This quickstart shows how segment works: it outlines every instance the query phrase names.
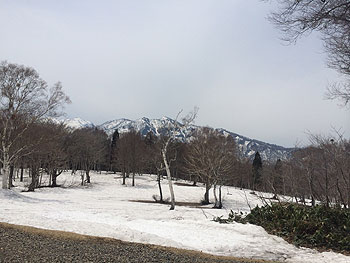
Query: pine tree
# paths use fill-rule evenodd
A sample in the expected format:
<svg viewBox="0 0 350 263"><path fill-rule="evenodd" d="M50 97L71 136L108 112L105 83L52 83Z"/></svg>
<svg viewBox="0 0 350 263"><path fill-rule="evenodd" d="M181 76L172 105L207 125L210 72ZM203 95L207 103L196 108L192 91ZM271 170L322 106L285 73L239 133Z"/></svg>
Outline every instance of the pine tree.
<svg viewBox="0 0 350 263"><path fill-rule="evenodd" d="M260 155L258 151L257 151L254 158L252 166L253 176L253 190L256 190L257 186L258 186L261 184L262 168L262 160Z"/></svg>
<svg viewBox="0 0 350 263"><path fill-rule="evenodd" d="M115 173L116 173L117 165L117 146L119 138L119 133L117 129L113 132L111 145L110 154L110 169Z"/></svg>

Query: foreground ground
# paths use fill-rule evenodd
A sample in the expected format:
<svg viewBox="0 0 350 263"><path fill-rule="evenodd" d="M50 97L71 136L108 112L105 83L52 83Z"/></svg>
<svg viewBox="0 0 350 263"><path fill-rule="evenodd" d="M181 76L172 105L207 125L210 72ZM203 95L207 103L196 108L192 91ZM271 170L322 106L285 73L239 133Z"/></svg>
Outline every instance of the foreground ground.
<svg viewBox="0 0 350 263"><path fill-rule="evenodd" d="M242 260L242 259L214 256L198 252L164 247L119 241L114 239L80 235L67 232L45 230L29 227L0 223L0 262L119 262L123 263L136 262L179 262L184 263L189 262L197 263L201 262L216 263L256 263L265 261Z"/></svg>
<svg viewBox="0 0 350 263"><path fill-rule="evenodd" d="M254 225L237 223L229 224L220 224L212 221L213 217L220 216L227 217L231 209L235 211L250 212L249 208L261 203L260 199L246 191L230 187L223 187L224 209L212 209L211 206L201 207L197 205L203 196L204 190L203 186L193 187L180 184L175 186L175 193L177 201L181 203L174 211L170 211L168 206L154 203L152 196L158 194L157 183L154 176L146 175L136 177L136 187L131 187L129 179L126 185L122 185L120 175L91 173L91 184L87 186L80 186L80 179L79 172L75 175L66 173L59 176L58 183L63 186L59 188L44 188L38 189L34 192L21 192L24 186L16 181L14 190L0 190L0 222L37 227L46 229L73 232L86 235L106 237L127 241L200 251L218 256L232 256L242 258L259 259L299 263L328 263L332 262L343 263L350 263L350 257L331 252L325 252L321 253L311 249L297 248L278 237L267 234L263 228ZM165 196L169 196L166 182L162 182ZM88 250L79 249L76 253Z"/></svg>

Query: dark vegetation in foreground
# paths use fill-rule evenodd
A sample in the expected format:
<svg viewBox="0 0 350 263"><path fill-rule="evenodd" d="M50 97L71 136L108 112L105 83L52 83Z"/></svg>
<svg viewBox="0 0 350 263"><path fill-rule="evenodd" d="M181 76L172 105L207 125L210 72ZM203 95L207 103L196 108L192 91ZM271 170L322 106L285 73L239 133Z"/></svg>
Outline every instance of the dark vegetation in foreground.
<svg viewBox="0 0 350 263"><path fill-rule="evenodd" d="M226 220L220 217L213 219L221 223L229 223L234 221L241 223L249 223L261 226L269 233L282 237L289 242L295 245L316 248L322 250L330 250L350 254L350 210L337 207L332 208L320 205L314 207L304 206L296 204L283 204L278 203L252 209L251 213L244 217L242 214L231 212Z"/></svg>

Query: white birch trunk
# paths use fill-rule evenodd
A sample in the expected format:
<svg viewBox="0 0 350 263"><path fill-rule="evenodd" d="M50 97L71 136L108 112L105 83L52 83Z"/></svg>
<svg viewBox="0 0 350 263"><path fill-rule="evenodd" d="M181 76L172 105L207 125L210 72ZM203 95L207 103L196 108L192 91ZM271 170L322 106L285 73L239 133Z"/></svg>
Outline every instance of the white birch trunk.
<svg viewBox="0 0 350 263"><path fill-rule="evenodd" d="M10 165L8 153L7 149L4 146L3 151L3 170L2 187L2 189L10 189L11 184L10 183Z"/></svg>
<svg viewBox="0 0 350 263"><path fill-rule="evenodd" d="M216 184L214 184L213 188L213 192L215 200L214 208L215 206L215 208L218 207L218 200L216 190Z"/></svg>
<svg viewBox="0 0 350 263"><path fill-rule="evenodd" d="M171 198L171 205L170 210L174 210L175 208L175 197L172 182L171 177L171 173L170 169L166 156L166 146L162 151L162 155L164 164L166 169L167 176L169 187Z"/></svg>

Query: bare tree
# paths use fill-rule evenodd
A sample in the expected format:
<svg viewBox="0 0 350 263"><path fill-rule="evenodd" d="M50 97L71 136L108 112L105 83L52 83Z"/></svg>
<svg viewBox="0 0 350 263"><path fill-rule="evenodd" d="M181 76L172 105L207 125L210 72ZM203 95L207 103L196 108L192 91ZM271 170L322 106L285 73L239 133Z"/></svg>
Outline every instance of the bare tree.
<svg viewBox="0 0 350 263"><path fill-rule="evenodd" d="M169 160L167 155L169 147L171 142L175 140L177 135L181 134L194 120L196 117L199 108L195 108L195 109L182 119L182 123L178 122L178 119L182 112L182 110L178 113L176 117L174 122L169 122L169 126L167 128L167 134L164 138L162 143L162 147L161 151L162 157L167 175L167 179L168 181L171 198L171 203L170 210L174 210L175 208L175 197L172 182L172 178L170 166L170 160Z"/></svg>
<svg viewBox="0 0 350 263"><path fill-rule="evenodd" d="M296 201L304 204L308 203L307 199L311 199L311 205L314 206L320 202L326 206L338 205L345 208L349 207L350 193L350 151L349 141L345 140L341 137L337 138L317 135L310 135L310 139L311 145L307 147L299 149L293 152L291 159L283 162L282 170L283 186L283 193L294 197Z"/></svg>
<svg viewBox="0 0 350 263"><path fill-rule="evenodd" d="M157 138L150 130L144 139L145 143L145 151L144 155L146 156L145 162L146 166L145 167L149 173L157 174L157 181L159 192L159 199L155 194L154 198L156 202L164 203L163 196L163 194L161 182L163 176L162 176L165 170L164 171L164 166L161 154L161 146L162 148L161 139Z"/></svg>
<svg viewBox="0 0 350 263"><path fill-rule="evenodd" d="M327 62L329 67L334 69L348 77L350 76L350 39L349 35L350 29L350 2L347 0L336 0L332 1L326 0L275 0L278 4L278 11L273 13L270 18L272 22L276 24L281 29L284 34L284 41L294 42L303 35L316 31L320 32L328 58ZM339 99L346 105L350 99L350 95L349 80L345 83L335 85L329 88L326 94L327 98L334 99Z"/></svg>
<svg viewBox="0 0 350 263"><path fill-rule="evenodd" d="M0 90L1 94L0 103L0 117L1 127L0 134L1 152L2 156L1 160L3 167L3 172L2 189L9 189L11 185L10 179L10 167L14 160L20 157L23 152L27 150L28 145L22 145L19 147L15 148L16 143L23 135L31 124L45 117L52 116L56 116L61 112L57 111L66 103L69 103L70 101L63 91L61 83L57 83L50 89L45 81L41 79L38 73L32 68L20 65L9 63L5 61L0 63Z"/></svg>
<svg viewBox="0 0 350 263"><path fill-rule="evenodd" d="M130 169L129 171L130 167L129 162L130 162L129 153L130 151L127 140L125 139L128 137L121 136L121 137L119 140L117 151L117 157L118 155L117 161L117 165L120 169L121 170L123 179L122 180L122 184L125 185L126 183L126 177L129 177Z"/></svg>
<svg viewBox="0 0 350 263"><path fill-rule="evenodd" d="M58 125L53 123L46 122L42 125L43 127L43 132L46 132L45 140L43 143L45 147L43 151L44 156L43 157L42 168L44 168L49 175L49 186L55 187L59 185L57 185L57 177L62 174L63 170L67 168L67 158L68 156L65 150L64 142L68 134L68 130L66 128L63 124Z"/></svg>
<svg viewBox="0 0 350 263"><path fill-rule="evenodd" d="M333 83L327 90L325 96L327 99L331 99L332 100L337 99L341 101L341 106L347 106L350 100L350 83Z"/></svg>
<svg viewBox="0 0 350 263"><path fill-rule="evenodd" d="M90 171L95 168L99 165L103 163L107 163L108 149L108 145L109 143L107 135L105 132L96 128L82 128L74 131L71 135L67 143L67 151L75 168L79 168L85 171L85 176L83 172L81 175L81 185L84 185L85 182L90 184Z"/></svg>
<svg viewBox="0 0 350 263"><path fill-rule="evenodd" d="M119 144L118 153L120 165L122 169L123 177L123 184L125 184L125 176L132 172L132 186L135 186L135 173L141 173L142 169L145 144L140 133L132 129L128 132L123 134L119 140Z"/></svg>
<svg viewBox="0 0 350 263"><path fill-rule="evenodd" d="M214 208L222 208L221 187L224 184L229 181L229 177L232 177L237 162L236 151L236 145L232 137L223 135L211 128L205 127L197 130L192 141L189 145L187 155L185 159L186 161L186 171L197 176L206 184L206 191L204 197L204 203L209 204L209 190L213 184L213 192L215 200Z"/></svg>
<svg viewBox="0 0 350 263"><path fill-rule="evenodd" d="M141 173L143 161L143 153L144 143L142 139L141 134L133 129L128 132L121 134L118 144L117 153L118 157L117 162L121 170L123 176L123 180L122 184L125 184L126 177L129 177L130 173L132 174L132 186L135 186L135 173Z"/></svg>

